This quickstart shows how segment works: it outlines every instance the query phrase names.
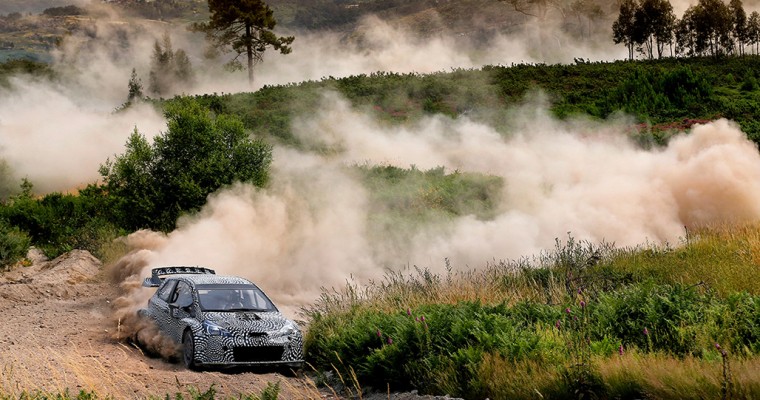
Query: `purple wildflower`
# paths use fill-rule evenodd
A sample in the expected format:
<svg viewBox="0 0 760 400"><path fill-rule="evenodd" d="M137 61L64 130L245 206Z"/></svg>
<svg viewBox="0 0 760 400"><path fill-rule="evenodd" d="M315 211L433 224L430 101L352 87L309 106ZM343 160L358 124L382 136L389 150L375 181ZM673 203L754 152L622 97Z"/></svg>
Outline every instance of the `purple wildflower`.
<svg viewBox="0 0 760 400"><path fill-rule="evenodd" d="M410 307L409 309L408 307L406 311L408 316L411 316L412 314Z"/></svg>
<svg viewBox="0 0 760 400"><path fill-rule="evenodd" d="M715 347L717 350L721 350L721 347L719 343L715 343Z"/></svg>
<svg viewBox="0 0 760 400"><path fill-rule="evenodd" d="M559 320L558 319L555 323L555 327L556 329L560 329L561 327L561 321Z"/></svg>
<svg viewBox="0 0 760 400"><path fill-rule="evenodd" d="M571 310L569 307L565 309L565 312L568 314L572 313L571 312Z"/></svg>
<svg viewBox="0 0 760 400"><path fill-rule="evenodd" d="M393 341L391 337L388 337L387 340L387 344L389 345L393 344Z"/></svg>
<svg viewBox="0 0 760 400"><path fill-rule="evenodd" d="M586 302L582 300L580 303L581 308L585 308L586 304Z"/></svg>
<svg viewBox="0 0 760 400"><path fill-rule="evenodd" d="M618 351L619 355L622 356L624 355L624 349L623 345L620 345Z"/></svg>
<svg viewBox="0 0 760 400"><path fill-rule="evenodd" d="M420 317L420 320L423 322L425 322L425 316L424 315Z"/></svg>
<svg viewBox="0 0 760 400"><path fill-rule="evenodd" d="M647 328L645 327L643 331L643 334L646 336L650 335L649 334L649 332Z"/></svg>
<svg viewBox="0 0 760 400"><path fill-rule="evenodd" d="M377 331L377 335L378 337L382 337L382 334L380 330L378 328Z"/></svg>

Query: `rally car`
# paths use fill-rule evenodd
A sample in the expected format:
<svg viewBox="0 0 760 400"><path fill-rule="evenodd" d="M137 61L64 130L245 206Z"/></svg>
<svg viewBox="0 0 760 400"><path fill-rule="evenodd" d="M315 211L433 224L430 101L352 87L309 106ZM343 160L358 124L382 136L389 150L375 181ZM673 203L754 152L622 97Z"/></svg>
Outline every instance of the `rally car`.
<svg viewBox="0 0 760 400"><path fill-rule="evenodd" d="M281 366L297 369L303 366L303 336L297 324L282 315L268 297L253 283L241 277L216 275L212 269L199 267L175 266L152 269L151 277L144 278L143 286L158 288L145 308L138 310L138 315L153 320L160 331L181 345L183 362L190 369L206 366Z"/></svg>

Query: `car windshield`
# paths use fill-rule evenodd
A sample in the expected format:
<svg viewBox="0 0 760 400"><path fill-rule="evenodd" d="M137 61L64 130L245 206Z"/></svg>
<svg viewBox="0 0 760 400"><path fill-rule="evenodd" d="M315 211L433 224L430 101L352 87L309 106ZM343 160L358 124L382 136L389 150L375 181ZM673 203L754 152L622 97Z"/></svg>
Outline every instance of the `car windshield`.
<svg viewBox="0 0 760 400"><path fill-rule="evenodd" d="M200 305L203 311L278 311L272 303L264 294L261 290L254 286L250 285L199 285L197 288Z"/></svg>

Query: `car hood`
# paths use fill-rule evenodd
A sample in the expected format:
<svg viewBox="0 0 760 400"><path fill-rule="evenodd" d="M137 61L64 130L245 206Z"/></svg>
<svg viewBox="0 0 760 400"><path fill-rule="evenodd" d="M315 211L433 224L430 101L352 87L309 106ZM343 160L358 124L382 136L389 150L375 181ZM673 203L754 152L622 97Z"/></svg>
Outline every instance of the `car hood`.
<svg viewBox="0 0 760 400"><path fill-rule="evenodd" d="M246 311L224 312L204 312L201 320L205 320L213 322L224 328L231 329L237 328L257 332L267 332L276 331L282 328L289 320L278 312L258 312Z"/></svg>

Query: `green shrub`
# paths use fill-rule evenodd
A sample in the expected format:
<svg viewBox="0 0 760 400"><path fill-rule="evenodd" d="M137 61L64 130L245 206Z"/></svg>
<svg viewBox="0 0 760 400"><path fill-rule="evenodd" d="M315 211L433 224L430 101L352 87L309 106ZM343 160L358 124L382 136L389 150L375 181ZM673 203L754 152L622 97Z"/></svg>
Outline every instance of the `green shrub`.
<svg viewBox="0 0 760 400"><path fill-rule="evenodd" d="M165 115L168 121L168 131L154 138L152 146L136 129L127 141L125 153L106 163L101 167L105 190L113 202L115 220L120 227L131 230L146 228L170 232L175 226L176 220L181 214L196 211L205 204L208 195L222 187L237 182L245 182L264 187L269 177L269 167L272 157L271 146L261 141L251 139L238 118L226 115L213 116L196 101L189 99L177 99L167 105Z"/></svg>
<svg viewBox="0 0 760 400"><path fill-rule="evenodd" d="M79 195L55 193L51 193L40 198L35 198L32 193L32 185L27 181L23 181L21 194L12 197L4 204L0 205L0 217L10 225L19 229L28 235L32 243L51 258L76 248L86 250L97 255L102 245L125 233L110 222L110 206L101 189L92 185L82 190Z"/></svg>
<svg viewBox="0 0 760 400"><path fill-rule="evenodd" d="M756 91L758 88L758 83L755 77L751 75L746 75L748 76L744 79L740 88L741 91L748 92Z"/></svg>
<svg viewBox="0 0 760 400"><path fill-rule="evenodd" d="M593 308L592 318L597 338L613 337L621 340L626 346L632 345L651 351L655 350L671 352L678 355L697 354L702 350L696 340L696 328L707 321L706 313L712 301L710 296L701 294L694 288L681 285L658 285L649 282L635 285L619 291L601 294L597 303Z"/></svg>
<svg viewBox="0 0 760 400"><path fill-rule="evenodd" d="M17 262L25 257L32 241L27 233L14 226L10 226L7 222L0 220L0 270Z"/></svg>

